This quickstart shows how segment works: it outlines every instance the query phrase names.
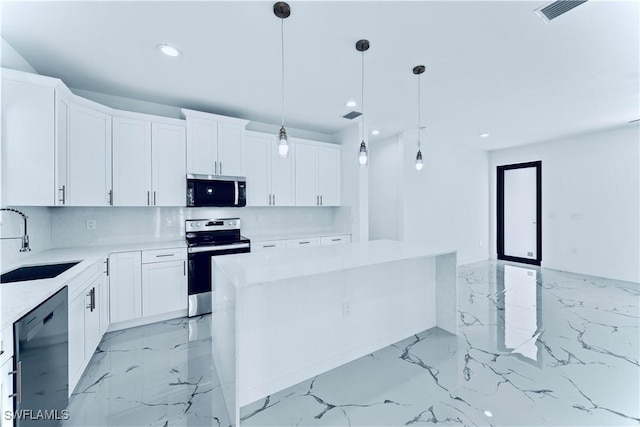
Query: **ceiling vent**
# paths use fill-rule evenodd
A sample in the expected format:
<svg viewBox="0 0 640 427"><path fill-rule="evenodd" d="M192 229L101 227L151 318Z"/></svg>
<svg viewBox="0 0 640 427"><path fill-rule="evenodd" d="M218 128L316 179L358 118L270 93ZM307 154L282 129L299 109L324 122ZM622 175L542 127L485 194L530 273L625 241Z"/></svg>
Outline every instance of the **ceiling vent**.
<svg viewBox="0 0 640 427"><path fill-rule="evenodd" d="M561 15L588 1L586 0L558 0L540 8L535 10L536 14L542 18L547 23Z"/></svg>
<svg viewBox="0 0 640 427"><path fill-rule="evenodd" d="M362 112L352 111L342 116L343 118L351 120L356 118L362 115Z"/></svg>

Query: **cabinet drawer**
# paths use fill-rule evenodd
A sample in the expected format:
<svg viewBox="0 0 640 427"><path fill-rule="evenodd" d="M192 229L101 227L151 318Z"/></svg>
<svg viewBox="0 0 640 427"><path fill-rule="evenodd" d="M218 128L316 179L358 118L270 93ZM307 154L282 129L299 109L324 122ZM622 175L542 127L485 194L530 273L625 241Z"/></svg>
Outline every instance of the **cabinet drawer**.
<svg viewBox="0 0 640 427"><path fill-rule="evenodd" d="M321 245L324 246L338 244L350 243L351 240L350 235L337 235L335 236L326 236L321 238Z"/></svg>
<svg viewBox="0 0 640 427"><path fill-rule="evenodd" d="M252 243L251 247L251 251L254 252L277 249L285 249L286 245L284 240L276 240L272 241L264 241Z"/></svg>
<svg viewBox="0 0 640 427"><path fill-rule="evenodd" d="M294 239L286 240L286 247L287 249L292 248L302 247L319 246L320 244L320 238L303 238L299 239Z"/></svg>
<svg viewBox="0 0 640 427"><path fill-rule="evenodd" d="M169 248L171 249L152 250L142 251L142 263L150 263L170 261L177 260L182 260L186 259L186 248Z"/></svg>

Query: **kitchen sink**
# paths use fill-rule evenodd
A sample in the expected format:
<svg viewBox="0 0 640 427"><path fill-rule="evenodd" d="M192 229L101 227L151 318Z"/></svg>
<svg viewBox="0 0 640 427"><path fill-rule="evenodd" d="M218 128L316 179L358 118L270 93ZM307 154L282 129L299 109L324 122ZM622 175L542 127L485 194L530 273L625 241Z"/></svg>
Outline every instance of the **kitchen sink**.
<svg viewBox="0 0 640 427"><path fill-rule="evenodd" d="M8 283L33 280L46 279L56 277L79 263L80 261L74 262L28 266L18 268L7 272L0 276L0 283Z"/></svg>

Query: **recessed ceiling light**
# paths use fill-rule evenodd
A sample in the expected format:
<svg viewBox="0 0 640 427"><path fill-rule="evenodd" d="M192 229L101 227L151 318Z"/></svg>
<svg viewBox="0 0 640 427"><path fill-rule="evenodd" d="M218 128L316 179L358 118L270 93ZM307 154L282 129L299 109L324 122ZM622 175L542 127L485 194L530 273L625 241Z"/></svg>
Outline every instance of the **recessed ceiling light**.
<svg viewBox="0 0 640 427"><path fill-rule="evenodd" d="M380 133L380 131L378 130L372 130L371 133L373 135L379 135Z"/></svg>
<svg viewBox="0 0 640 427"><path fill-rule="evenodd" d="M356 106L358 104L354 101L350 100L351 101L346 102L346 106L351 108Z"/></svg>
<svg viewBox="0 0 640 427"><path fill-rule="evenodd" d="M490 136L490 133L481 133L479 136L482 138L486 138Z"/></svg>
<svg viewBox="0 0 640 427"><path fill-rule="evenodd" d="M167 44L160 44L156 47L163 53L168 56L175 57L179 56L183 53L180 50L174 47Z"/></svg>

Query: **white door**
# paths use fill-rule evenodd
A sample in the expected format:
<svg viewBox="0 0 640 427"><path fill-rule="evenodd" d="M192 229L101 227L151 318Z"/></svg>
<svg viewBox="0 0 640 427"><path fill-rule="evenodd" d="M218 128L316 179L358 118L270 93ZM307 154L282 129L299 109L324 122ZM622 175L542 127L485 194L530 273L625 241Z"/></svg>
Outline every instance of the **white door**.
<svg viewBox="0 0 640 427"><path fill-rule="evenodd" d="M232 123L218 122L218 164L217 171L218 175L235 176L244 176L243 159L243 140L244 128L241 124Z"/></svg>
<svg viewBox="0 0 640 427"><path fill-rule="evenodd" d="M69 115L70 105L69 100L56 94L56 130L55 153L55 184L56 194L54 202L56 206L62 206L67 204L67 190L68 186L67 179L67 150L69 130Z"/></svg>
<svg viewBox="0 0 640 427"><path fill-rule="evenodd" d="M295 201L297 206L319 206L319 194L317 190L318 158L318 147L314 145L303 143L297 143L295 151Z"/></svg>
<svg viewBox="0 0 640 427"><path fill-rule="evenodd" d="M247 188L247 206L269 206L271 201L270 180L269 165L271 145L269 139L247 135L245 142L246 156L245 154Z"/></svg>
<svg viewBox="0 0 640 427"><path fill-rule="evenodd" d="M505 169L504 172L504 249L504 256L534 260L538 258L537 247L537 182L536 167Z"/></svg>
<svg viewBox="0 0 640 427"><path fill-rule="evenodd" d="M77 376L84 361L85 342L84 325L84 321L86 306L86 295L82 293L69 303L68 310L68 367L70 391L77 381Z"/></svg>
<svg viewBox="0 0 640 427"><path fill-rule="evenodd" d="M271 189L273 206L295 206L295 173L294 166L295 152L296 148L294 143L290 141L289 156L285 159L280 158L278 151L278 147L279 143L274 136L269 148L271 164Z"/></svg>
<svg viewBox="0 0 640 427"><path fill-rule="evenodd" d="M156 206L185 206L186 200L186 131L184 127L166 124L153 123L152 128L152 185L153 191L152 204Z"/></svg>
<svg viewBox="0 0 640 427"><path fill-rule="evenodd" d="M187 173L194 174L203 174L212 175L216 173L217 167L217 158L218 142L217 121L189 117L187 120Z"/></svg>
<svg viewBox="0 0 640 427"><path fill-rule="evenodd" d="M141 251L132 252L114 253L109 256L109 292L110 322L112 323L140 318L142 314L141 291Z"/></svg>
<svg viewBox="0 0 640 427"><path fill-rule="evenodd" d="M68 147L68 190L69 205L78 206L105 206L110 204L109 192L111 188L111 116L82 106L74 106L70 110L70 124L71 130Z"/></svg>
<svg viewBox="0 0 640 427"><path fill-rule="evenodd" d="M340 162L341 154L339 148L330 148L322 146L318 148L318 191L321 197L320 202L321 206L340 206L340 171L341 173Z"/></svg>
<svg viewBox="0 0 640 427"><path fill-rule="evenodd" d="M113 198L113 206L147 206L152 205L151 194L151 122L136 119L113 117Z"/></svg>
<svg viewBox="0 0 640 427"><path fill-rule="evenodd" d="M188 292L186 270L186 260L176 260L176 261L142 264L142 313L144 317L173 312L179 310L187 310L187 296Z"/></svg>

